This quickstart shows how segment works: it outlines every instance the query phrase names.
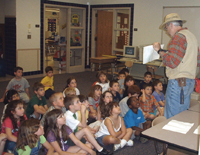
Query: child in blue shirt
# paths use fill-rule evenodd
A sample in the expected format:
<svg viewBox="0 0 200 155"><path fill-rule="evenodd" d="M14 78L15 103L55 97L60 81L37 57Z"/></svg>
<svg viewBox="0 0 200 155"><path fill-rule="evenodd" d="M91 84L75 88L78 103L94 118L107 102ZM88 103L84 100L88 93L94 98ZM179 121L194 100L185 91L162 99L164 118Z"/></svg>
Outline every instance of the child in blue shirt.
<svg viewBox="0 0 200 155"><path fill-rule="evenodd" d="M145 118L144 117L143 112L139 109L138 109L140 106L139 102L136 97L130 97L127 102L128 107L130 108L129 110L124 117L124 120L126 128L131 128L133 129L133 133L132 138L134 138L140 136L141 132L148 128L150 128L151 122L149 121L146 122Z"/></svg>
<svg viewBox="0 0 200 155"><path fill-rule="evenodd" d="M163 92L162 94L163 88L163 86L161 81L159 80L157 80L153 82L154 89L155 89L152 95L153 95L159 104L161 109L162 109L163 113L164 112L165 102L165 98Z"/></svg>

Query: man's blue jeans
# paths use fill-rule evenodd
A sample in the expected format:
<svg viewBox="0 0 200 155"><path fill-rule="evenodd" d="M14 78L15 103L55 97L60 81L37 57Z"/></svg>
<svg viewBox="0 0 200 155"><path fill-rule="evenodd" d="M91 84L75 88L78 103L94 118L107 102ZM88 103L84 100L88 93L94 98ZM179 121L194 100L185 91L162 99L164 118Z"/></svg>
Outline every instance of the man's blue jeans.
<svg viewBox="0 0 200 155"><path fill-rule="evenodd" d="M173 79L171 80L168 81L168 82L166 94L165 108L164 115L167 119L179 113L188 109L190 104L191 98L191 93L193 92L194 88L195 80L193 79L186 79L186 86L183 87L184 95L184 104L180 104L180 99L181 87L179 87L178 82L177 80Z"/></svg>

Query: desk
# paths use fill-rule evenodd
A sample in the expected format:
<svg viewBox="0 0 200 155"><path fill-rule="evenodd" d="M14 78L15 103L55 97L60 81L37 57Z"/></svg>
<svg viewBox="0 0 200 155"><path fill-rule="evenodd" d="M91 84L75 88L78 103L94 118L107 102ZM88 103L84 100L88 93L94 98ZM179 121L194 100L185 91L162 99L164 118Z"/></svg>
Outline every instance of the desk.
<svg viewBox="0 0 200 155"><path fill-rule="evenodd" d="M198 152L199 145L199 135L193 133L200 123L199 119L200 113L192 111L186 110L176 115L169 119L158 124L157 125L142 132L142 136L143 135L146 137L152 138L167 144L178 147L182 149L196 153ZM183 134L166 130L162 129L164 125L165 125L172 120L176 120L185 122L194 123L194 124L191 129L186 133L188 134Z"/></svg>
<svg viewBox="0 0 200 155"><path fill-rule="evenodd" d="M93 69L94 65L93 67L94 64L99 64L99 70L101 70L101 65L104 64L111 64L111 74L113 74L113 68L116 61L116 57L91 57L90 60L91 65L91 69Z"/></svg>
<svg viewBox="0 0 200 155"><path fill-rule="evenodd" d="M188 110L200 113L200 103L196 100L191 100L190 106Z"/></svg>
<svg viewBox="0 0 200 155"><path fill-rule="evenodd" d="M157 66L158 67L156 73L156 74L164 76L166 78L165 73L165 66L161 64L162 62L158 60L150 62L146 64L142 64L144 63L135 59L130 59L129 57L129 61L133 61L133 66L132 66L130 75L134 77L133 78L140 80L144 80L144 73L147 71L146 66L147 65ZM124 62L127 60L123 58L120 61L120 59L117 61ZM164 80L168 81L166 79Z"/></svg>

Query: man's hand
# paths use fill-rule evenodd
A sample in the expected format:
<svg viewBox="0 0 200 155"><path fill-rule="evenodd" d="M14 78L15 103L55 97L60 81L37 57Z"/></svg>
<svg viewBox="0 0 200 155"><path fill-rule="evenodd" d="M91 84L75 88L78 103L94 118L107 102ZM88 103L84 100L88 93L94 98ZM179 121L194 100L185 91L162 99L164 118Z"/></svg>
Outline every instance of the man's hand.
<svg viewBox="0 0 200 155"><path fill-rule="evenodd" d="M161 47L159 42L155 42L154 44L153 42L153 47L155 51L158 51Z"/></svg>

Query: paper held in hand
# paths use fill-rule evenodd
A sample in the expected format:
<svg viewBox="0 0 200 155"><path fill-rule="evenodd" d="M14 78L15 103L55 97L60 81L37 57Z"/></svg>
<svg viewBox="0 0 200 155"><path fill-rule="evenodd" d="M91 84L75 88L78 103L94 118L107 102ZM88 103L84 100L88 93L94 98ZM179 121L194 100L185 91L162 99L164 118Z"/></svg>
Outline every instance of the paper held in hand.
<svg viewBox="0 0 200 155"><path fill-rule="evenodd" d="M160 58L160 56L157 52L157 51L154 50L153 45L151 45L143 47L143 64L145 64L149 62L153 61ZM164 46L164 45L163 43L161 46L162 50Z"/></svg>

